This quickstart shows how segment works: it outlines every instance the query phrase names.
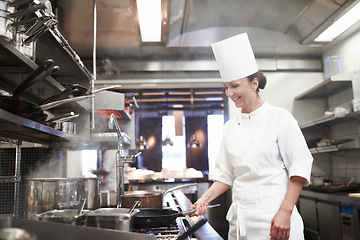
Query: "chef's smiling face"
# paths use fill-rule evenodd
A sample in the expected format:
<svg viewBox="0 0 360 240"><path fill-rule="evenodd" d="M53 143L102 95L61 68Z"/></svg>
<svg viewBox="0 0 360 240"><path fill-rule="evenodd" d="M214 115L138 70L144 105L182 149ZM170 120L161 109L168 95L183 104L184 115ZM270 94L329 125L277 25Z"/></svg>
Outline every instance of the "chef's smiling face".
<svg viewBox="0 0 360 240"><path fill-rule="evenodd" d="M235 103L236 107L241 108L243 112L247 112L247 109L250 109L253 104L258 100L258 95L256 91L256 90L258 86L258 79L256 78L252 81L250 82L248 78L242 78L240 79L223 83L224 86L226 91L226 95Z"/></svg>

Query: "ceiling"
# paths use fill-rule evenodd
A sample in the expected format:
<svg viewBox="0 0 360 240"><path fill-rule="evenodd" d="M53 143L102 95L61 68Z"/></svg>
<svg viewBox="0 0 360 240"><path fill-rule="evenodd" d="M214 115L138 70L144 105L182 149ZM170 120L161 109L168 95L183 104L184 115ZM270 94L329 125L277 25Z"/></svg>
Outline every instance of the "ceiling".
<svg viewBox="0 0 360 240"><path fill-rule="evenodd" d="M96 28L96 85L123 84L124 88L133 89L138 92L156 88L167 89L172 88L205 87L221 88L218 82L219 76L210 45L212 43L243 32L247 32L251 42L257 59L269 59L276 61L283 59L289 59L303 61L317 61L322 62L322 46L314 44L313 39L323 30L338 16L356 1L352 0L214 0L162 0L163 6L163 42L159 44L142 44L139 30L135 0L96 0L97 23ZM59 27L72 47L79 55L89 70L93 72L94 26L94 0L53 0L53 6L59 19ZM307 67L303 67L299 71L308 71ZM320 66L315 71L323 71ZM314 64L304 64L309 67Z"/></svg>
<svg viewBox="0 0 360 240"><path fill-rule="evenodd" d="M242 32L247 32L254 48L264 48L279 49L280 54L296 54L296 49L301 49L306 55L312 52L307 50L312 43L313 38L330 23L338 15L356 1L354 0L254 0L249 1L243 0L162 0L165 7L163 21L165 38L162 44L157 47L142 45L137 18L137 13L135 0L96 0L97 16L97 35L96 44L98 57L103 58L155 58L172 56L177 59L189 57L187 53L171 52L172 48L188 48L209 47L212 43ZM93 6L94 1L88 0L59 0L54 3L58 8L58 14L64 33L71 45L82 58L91 58L93 46ZM156 50L153 57L148 54Z"/></svg>

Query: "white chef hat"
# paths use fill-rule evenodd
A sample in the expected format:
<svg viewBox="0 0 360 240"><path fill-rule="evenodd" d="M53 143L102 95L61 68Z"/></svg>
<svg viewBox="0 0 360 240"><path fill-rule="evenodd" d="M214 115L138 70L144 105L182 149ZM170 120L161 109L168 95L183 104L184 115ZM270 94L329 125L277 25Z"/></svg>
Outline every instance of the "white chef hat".
<svg viewBox="0 0 360 240"><path fill-rule="evenodd" d="M251 45L249 41L247 33L243 33L215 43L211 45L218 65L220 74L223 82L227 82L235 80L246 77L258 71L259 70L256 61Z"/></svg>

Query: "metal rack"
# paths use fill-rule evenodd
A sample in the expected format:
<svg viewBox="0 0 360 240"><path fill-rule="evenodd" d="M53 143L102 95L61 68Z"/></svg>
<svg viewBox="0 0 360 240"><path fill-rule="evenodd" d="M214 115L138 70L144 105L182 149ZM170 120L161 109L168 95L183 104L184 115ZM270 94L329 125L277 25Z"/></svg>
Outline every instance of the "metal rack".
<svg viewBox="0 0 360 240"><path fill-rule="evenodd" d="M6 169L2 169L7 176L0 177L0 184L7 184L6 188L2 188L2 194L2 198L9 198L12 194L13 198L13 201L9 201L9 206L7 210L6 214L10 214L14 216L18 216L19 212L19 194L21 177L20 174L21 150L21 140L15 140L11 139L1 138L1 143L10 142L16 144L15 159L13 166L13 168L10 166L11 162L8 162ZM1 159L1 165L5 164L7 159ZM13 171L11 174L11 169ZM10 206L11 204L12 202L12 206Z"/></svg>
<svg viewBox="0 0 360 240"><path fill-rule="evenodd" d="M48 59L53 59L55 65L60 66L60 71L46 78L39 83L35 83L30 90L25 91L21 97L35 104L37 104L50 97L61 92L65 89L63 85L72 84L79 84L85 88L89 88L92 78L91 74L71 47L56 27L43 34L37 41L36 54L36 62L27 57L14 46L12 42L0 36L0 89L4 90L11 93L22 82L23 78L33 71L44 61ZM48 149L41 151L38 149L25 149L30 155L23 158L21 147L22 141L48 144L54 142L62 142L74 144L87 144L87 141L79 137L56 130L52 128L0 109L0 210L0 215L6 215L21 216L23 210L24 202L25 183L21 181L29 167L39 160L37 157L42 154L49 154ZM89 108L89 101L67 103L48 111L54 116L66 113L67 109L75 110L80 113L87 113ZM16 144L16 148L1 148L9 143Z"/></svg>

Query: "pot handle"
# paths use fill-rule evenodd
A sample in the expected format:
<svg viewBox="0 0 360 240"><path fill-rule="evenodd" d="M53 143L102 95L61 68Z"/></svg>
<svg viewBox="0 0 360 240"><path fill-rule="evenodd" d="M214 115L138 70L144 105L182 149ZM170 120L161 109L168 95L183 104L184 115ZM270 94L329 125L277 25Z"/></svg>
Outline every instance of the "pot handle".
<svg viewBox="0 0 360 240"><path fill-rule="evenodd" d="M40 65L31 73L30 73L24 81L14 90L13 95L14 98L19 98L21 93L23 92L23 90L29 87L40 80L42 78L39 78L41 74L45 71L47 71L54 62L52 59L49 59L45 61Z"/></svg>
<svg viewBox="0 0 360 240"><path fill-rule="evenodd" d="M178 189L183 188L194 186L198 185L196 184L198 183L190 183L192 184L187 184L174 187L168 189L163 192L163 196L170 192L171 192Z"/></svg>
<svg viewBox="0 0 360 240"><path fill-rule="evenodd" d="M200 228L207 222L207 219L205 218L201 218L203 219L200 219L197 223L192 226L184 233L177 238L177 240L184 240L191 235Z"/></svg>

